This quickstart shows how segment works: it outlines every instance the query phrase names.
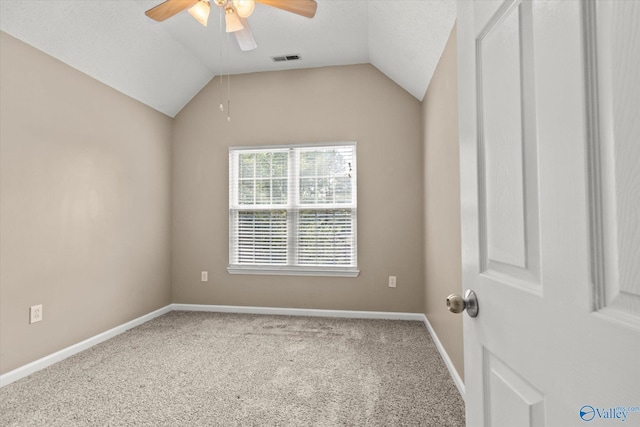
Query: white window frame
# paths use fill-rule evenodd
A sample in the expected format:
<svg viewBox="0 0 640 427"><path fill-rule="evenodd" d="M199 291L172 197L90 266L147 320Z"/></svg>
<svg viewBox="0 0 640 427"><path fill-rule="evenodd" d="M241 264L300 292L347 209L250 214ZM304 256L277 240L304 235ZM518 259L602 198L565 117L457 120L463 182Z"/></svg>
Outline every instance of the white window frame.
<svg viewBox="0 0 640 427"><path fill-rule="evenodd" d="M356 142L333 142L329 143L298 144L243 147L230 147L229 152L229 263L226 270L231 274L287 275L308 276L322 276L355 277L359 275L357 252L357 189ZM288 252L286 265L261 264L247 264L233 263L234 253L234 212L238 212L246 208L238 203L238 191L237 186L239 172L237 166L233 164L235 155L244 151L262 151L265 150L288 150L288 203L284 205L271 205L272 209L261 207L266 210L287 210L287 246ZM296 265L291 262L298 259L296 244L291 244L297 241L298 212L310 209L347 209L351 210L353 240L351 249L353 261L353 265L346 266L330 265ZM302 204L300 200L298 163L301 150L308 149L319 149L346 146L353 147L352 172L352 183L351 187L352 197L351 203L344 203L325 205L313 204L315 205Z"/></svg>

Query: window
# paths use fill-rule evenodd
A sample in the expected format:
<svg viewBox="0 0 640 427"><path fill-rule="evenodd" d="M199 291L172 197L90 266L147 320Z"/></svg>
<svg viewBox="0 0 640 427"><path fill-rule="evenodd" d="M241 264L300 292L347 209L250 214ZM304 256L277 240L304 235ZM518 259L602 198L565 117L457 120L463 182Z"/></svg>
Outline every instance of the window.
<svg viewBox="0 0 640 427"><path fill-rule="evenodd" d="M272 146L265 148L231 148L229 157L230 171L229 209L230 233L230 259L228 272L235 273L357 276L356 219L356 143L333 143L321 145Z"/></svg>

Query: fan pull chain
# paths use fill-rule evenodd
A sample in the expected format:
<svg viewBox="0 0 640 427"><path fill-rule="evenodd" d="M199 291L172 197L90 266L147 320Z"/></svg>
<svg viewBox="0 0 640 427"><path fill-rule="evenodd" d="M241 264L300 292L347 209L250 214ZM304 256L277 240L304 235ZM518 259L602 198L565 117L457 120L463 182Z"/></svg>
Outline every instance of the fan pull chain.
<svg viewBox="0 0 640 427"><path fill-rule="evenodd" d="M222 44L223 38L223 25L224 21L223 20L223 16L224 12L222 8L219 8L219 23L220 35L219 54L220 74L219 72L220 90L219 95L220 99L219 108L220 112L224 111L223 98L223 48Z"/></svg>
<svg viewBox="0 0 640 427"><path fill-rule="evenodd" d="M230 104L231 89L230 78L230 47L229 49L230 42L229 38L230 36L228 32L227 35L227 61L228 59L227 68L227 121L231 123Z"/></svg>

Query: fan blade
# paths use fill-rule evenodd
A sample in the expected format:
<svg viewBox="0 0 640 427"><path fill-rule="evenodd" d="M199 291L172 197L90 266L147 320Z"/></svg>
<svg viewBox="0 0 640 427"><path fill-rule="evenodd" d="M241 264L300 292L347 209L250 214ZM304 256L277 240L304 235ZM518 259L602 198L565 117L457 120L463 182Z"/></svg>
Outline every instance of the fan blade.
<svg viewBox="0 0 640 427"><path fill-rule="evenodd" d="M168 0L146 11L145 14L152 19L159 21L163 21L169 18L182 11L191 7L196 4L200 0Z"/></svg>
<svg viewBox="0 0 640 427"><path fill-rule="evenodd" d="M242 51L248 51L256 49L257 45L252 33L252 32L246 19L240 17L239 19L244 28L238 31L234 32L237 41L239 46Z"/></svg>
<svg viewBox="0 0 640 427"><path fill-rule="evenodd" d="M304 16L308 18L313 18L315 15L317 7L316 1L312 0L254 0L257 2L293 13Z"/></svg>

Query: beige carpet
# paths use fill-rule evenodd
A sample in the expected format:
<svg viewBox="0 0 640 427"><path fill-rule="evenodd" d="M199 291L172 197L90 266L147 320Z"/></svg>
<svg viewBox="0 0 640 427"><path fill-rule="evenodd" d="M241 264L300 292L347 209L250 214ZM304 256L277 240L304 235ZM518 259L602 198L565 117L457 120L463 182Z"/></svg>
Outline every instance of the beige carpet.
<svg viewBox="0 0 640 427"><path fill-rule="evenodd" d="M464 404L423 324L419 322L252 315L193 312L171 312L19 381L0 389L0 425L9 426L464 426Z"/></svg>

